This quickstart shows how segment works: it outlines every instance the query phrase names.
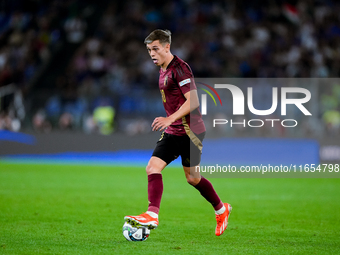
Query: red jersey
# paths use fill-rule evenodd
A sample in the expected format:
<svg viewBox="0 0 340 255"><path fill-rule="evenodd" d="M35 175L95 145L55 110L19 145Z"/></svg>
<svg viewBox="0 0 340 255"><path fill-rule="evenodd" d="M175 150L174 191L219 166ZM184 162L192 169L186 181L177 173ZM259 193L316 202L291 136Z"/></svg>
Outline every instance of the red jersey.
<svg viewBox="0 0 340 255"><path fill-rule="evenodd" d="M176 56L174 56L173 60L168 64L166 71L160 69L159 86L160 91L162 96L163 103L167 116L168 117L174 113L183 105L186 100L184 94L192 90L197 90L194 80L193 74L188 64L181 59ZM195 133L199 134L206 131L202 116L198 108L187 115L181 119L179 119L171 124L165 131L167 133L180 136L187 135L188 133L188 128Z"/></svg>

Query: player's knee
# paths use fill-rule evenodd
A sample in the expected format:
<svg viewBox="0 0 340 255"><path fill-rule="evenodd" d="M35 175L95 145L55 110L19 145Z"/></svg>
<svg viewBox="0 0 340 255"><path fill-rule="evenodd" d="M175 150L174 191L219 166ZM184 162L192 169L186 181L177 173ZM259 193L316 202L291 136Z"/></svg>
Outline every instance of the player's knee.
<svg viewBox="0 0 340 255"><path fill-rule="evenodd" d="M195 178L191 176L187 176L187 181L190 185L195 186L200 182L200 178Z"/></svg>
<svg viewBox="0 0 340 255"><path fill-rule="evenodd" d="M152 164L148 164L146 167L146 171L147 175L153 174L155 173L159 173L158 169L154 166Z"/></svg>
<svg viewBox="0 0 340 255"><path fill-rule="evenodd" d="M149 175L153 173L153 171L152 173L153 169L151 165L149 163L146 167L146 171L147 175Z"/></svg>

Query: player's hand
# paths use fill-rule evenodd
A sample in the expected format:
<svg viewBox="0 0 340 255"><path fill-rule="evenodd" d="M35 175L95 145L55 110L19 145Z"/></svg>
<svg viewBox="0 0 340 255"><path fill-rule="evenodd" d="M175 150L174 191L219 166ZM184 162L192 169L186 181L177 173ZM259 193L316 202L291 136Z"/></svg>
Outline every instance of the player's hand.
<svg viewBox="0 0 340 255"><path fill-rule="evenodd" d="M156 118L155 118L151 126L152 127L152 131L162 131L164 130L173 123L173 120L171 118L167 117L158 117Z"/></svg>

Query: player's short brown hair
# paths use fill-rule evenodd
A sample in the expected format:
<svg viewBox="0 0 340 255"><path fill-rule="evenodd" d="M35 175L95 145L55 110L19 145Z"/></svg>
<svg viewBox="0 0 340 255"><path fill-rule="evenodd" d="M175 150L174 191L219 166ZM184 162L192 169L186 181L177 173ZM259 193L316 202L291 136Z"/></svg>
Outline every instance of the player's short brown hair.
<svg viewBox="0 0 340 255"><path fill-rule="evenodd" d="M168 30L166 30L156 29L147 36L144 41L145 44L149 44L153 42L154 41L159 40L159 41L163 46L166 44L171 44L171 32Z"/></svg>

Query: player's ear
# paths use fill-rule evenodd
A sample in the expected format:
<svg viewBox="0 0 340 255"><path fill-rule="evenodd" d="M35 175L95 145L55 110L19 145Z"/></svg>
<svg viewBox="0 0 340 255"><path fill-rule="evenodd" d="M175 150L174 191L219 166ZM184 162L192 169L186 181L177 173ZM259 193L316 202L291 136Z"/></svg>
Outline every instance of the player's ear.
<svg viewBox="0 0 340 255"><path fill-rule="evenodd" d="M166 44L165 49L166 47L167 54L170 50L170 44L168 44L170 43Z"/></svg>

